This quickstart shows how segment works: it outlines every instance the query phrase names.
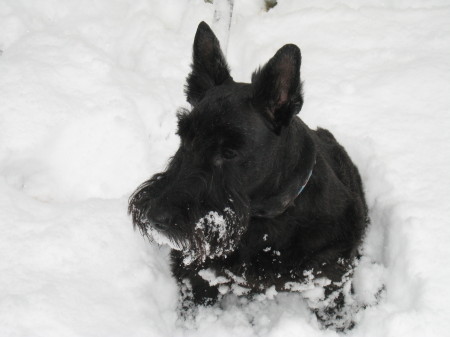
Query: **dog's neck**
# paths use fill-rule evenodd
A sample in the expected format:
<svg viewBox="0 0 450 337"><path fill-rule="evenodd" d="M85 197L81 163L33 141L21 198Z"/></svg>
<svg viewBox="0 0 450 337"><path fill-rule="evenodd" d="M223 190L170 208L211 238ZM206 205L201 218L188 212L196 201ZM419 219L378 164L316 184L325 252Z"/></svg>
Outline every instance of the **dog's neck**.
<svg viewBox="0 0 450 337"><path fill-rule="evenodd" d="M316 148L309 128L300 119L295 119L282 136L286 138L283 141L291 145L291 147L281 147L289 152L278 152L280 162L284 162L288 157L295 165L288 165L293 168L287 172L283 172L283 177L280 181L280 185L273 190L268 192L273 195L259 195L251 201L251 216L256 217L269 218L273 218L284 213L294 202L305 189L313 173L316 160ZM296 147L299 151L293 155L289 150Z"/></svg>
<svg viewBox="0 0 450 337"><path fill-rule="evenodd" d="M317 152L315 143L312 138L311 131L300 119L296 119L291 123L292 129L290 133L291 137L287 140L300 149L298 152L298 158L296 159L298 164L295 170L291 173L291 177L285 183L286 188L285 193L287 194L286 198L291 200L287 207L293 204L294 200L303 192L311 177L317 160Z"/></svg>

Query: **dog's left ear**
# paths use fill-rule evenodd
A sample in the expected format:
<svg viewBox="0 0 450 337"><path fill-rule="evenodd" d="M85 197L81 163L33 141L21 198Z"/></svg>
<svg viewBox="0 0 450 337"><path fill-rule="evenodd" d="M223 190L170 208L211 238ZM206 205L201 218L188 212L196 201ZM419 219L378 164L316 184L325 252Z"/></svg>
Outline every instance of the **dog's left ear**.
<svg viewBox="0 0 450 337"><path fill-rule="evenodd" d="M198 27L194 40L193 49L193 60L191 73L188 75L185 90L187 97L187 101L193 105L197 104L204 96L207 90L213 87L224 83L227 79L231 78L228 66L220 47L219 41L209 26L205 22L201 22Z"/></svg>
<svg viewBox="0 0 450 337"><path fill-rule="evenodd" d="M276 54L261 68L254 72L252 76L253 96L253 104L262 112L269 122L275 132L279 134L282 128L288 125L294 115L300 111L303 104L302 89L300 77L301 54L299 49L296 45L288 44L278 50Z"/></svg>

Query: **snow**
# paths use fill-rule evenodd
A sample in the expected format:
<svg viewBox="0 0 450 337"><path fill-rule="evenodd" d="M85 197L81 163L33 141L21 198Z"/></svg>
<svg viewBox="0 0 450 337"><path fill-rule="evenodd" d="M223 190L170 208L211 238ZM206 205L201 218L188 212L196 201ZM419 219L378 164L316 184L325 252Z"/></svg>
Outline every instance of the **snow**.
<svg viewBox="0 0 450 337"><path fill-rule="evenodd" d="M205 229L210 229L212 232L217 234L218 239L222 239L226 234L227 231L225 218L217 212L211 211L200 219L196 224L195 228L201 231L205 231ZM230 207L226 209L231 211Z"/></svg>
<svg viewBox="0 0 450 337"><path fill-rule="evenodd" d="M192 327L177 322L178 289L169 271L168 247L151 244L134 230L126 213L128 197L137 186L155 172L161 171L178 146L175 115L177 107L187 107L183 94L184 79L189 71L193 35L200 20L213 23L214 7L201 0L45 1L1 0L0 9L0 245L0 336L271 336L337 336L334 330L322 330L301 294L270 292L251 301L228 294L222 307L201 308ZM311 1L282 0L267 13L257 1L235 1L227 53L234 80L249 81L252 70L269 59L285 42L301 46L305 101L300 117L309 125L329 128L348 151L362 173L372 221L364 245L364 254L354 276L355 300L368 306L356 312L356 326L348 336L450 336L450 294L448 290L450 249L449 202L450 130L450 7L445 0Z"/></svg>
<svg viewBox="0 0 450 337"><path fill-rule="evenodd" d="M229 207L225 207L220 215L217 211L210 211L198 220L194 228L197 236L203 238L202 240L198 240L194 242L195 247L192 247L187 244L185 245L187 249L183 250L183 265L191 265L194 261L199 262L204 262L207 257L226 257L227 254L234 250L235 246L238 242L238 239L243 232L242 227L236 230L230 225L236 221L236 213ZM221 244L211 246L210 242L217 242Z"/></svg>

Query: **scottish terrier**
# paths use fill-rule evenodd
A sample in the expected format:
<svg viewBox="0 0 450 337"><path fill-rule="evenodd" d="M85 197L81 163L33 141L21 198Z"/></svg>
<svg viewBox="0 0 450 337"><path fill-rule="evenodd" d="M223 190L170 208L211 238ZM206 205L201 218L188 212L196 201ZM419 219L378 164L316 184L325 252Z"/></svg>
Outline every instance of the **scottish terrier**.
<svg viewBox="0 0 450 337"><path fill-rule="evenodd" d="M134 225L145 235L159 243L167 243L172 247L171 260L172 272L180 286L182 296L181 311L200 305L211 305L228 292L249 297L269 291L288 292L300 292L319 287L323 290L314 301L310 298L311 307L326 327L342 314L345 298L343 289L348 286L368 220L367 208L360 175L344 149L329 131L321 128L312 131L297 115L303 106L302 83L300 79L301 52L296 45L288 44L279 49L268 62L253 73L250 83L239 83L234 81L217 39L208 25L202 21L198 26L193 45L193 61L185 91L191 110L181 109L178 113L178 134L181 140L179 148L170 161L166 170L157 174L137 188L129 199L129 209Z"/></svg>

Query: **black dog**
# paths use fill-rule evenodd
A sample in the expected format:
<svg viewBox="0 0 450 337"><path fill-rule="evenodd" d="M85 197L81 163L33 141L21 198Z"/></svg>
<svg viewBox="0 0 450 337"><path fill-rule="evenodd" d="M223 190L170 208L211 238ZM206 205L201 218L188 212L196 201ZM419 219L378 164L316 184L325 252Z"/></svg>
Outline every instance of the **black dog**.
<svg viewBox="0 0 450 337"><path fill-rule="evenodd" d="M301 53L296 45L285 45L261 68L253 72L251 84L234 82L216 37L207 24L202 22L198 27L194 42L192 70L187 79L186 94L193 111L179 111L178 133L181 139L180 147L170 162L166 171L155 175L136 190L130 199L129 208L134 224L146 235L160 243L169 243L173 249L171 254L172 270L184 293L184 309L188 308L190 301L198 305L212 304L223 294L229 292L248 296L272 289L279 291L300 291L320 279L324 288L325 309L316 311L320 319L326 322L343 305L342 286L350 276L368 219L362 184L358 171L343 148L326 129L312 131L296 116L302 107L303 101L300 73Z"/></svg>

